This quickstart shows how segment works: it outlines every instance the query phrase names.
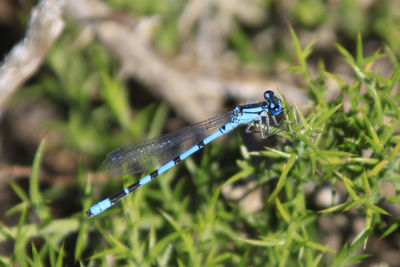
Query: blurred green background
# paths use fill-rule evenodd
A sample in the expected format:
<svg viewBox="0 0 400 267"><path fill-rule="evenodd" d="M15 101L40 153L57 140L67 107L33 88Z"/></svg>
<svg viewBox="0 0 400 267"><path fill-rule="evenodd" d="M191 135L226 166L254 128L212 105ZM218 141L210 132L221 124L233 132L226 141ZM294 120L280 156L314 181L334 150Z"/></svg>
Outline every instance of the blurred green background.
<svg viewBox="0 0 400 267"><path fill-rule="evenodd" d="M238 0L232 1L117 0L113 1L65 1L65 29L51 49L38 72L26 82L7 104L0 120L0 152L1 202L0 261L3 265L34 266L121 266L336 266L384 264L398 267L400 260L399 246L400 134L399 85L400 2L371 0L306 1ZM285 97L288 130L263 141L240 130L207 146L201 151L139 190L105 213L89 220L84 210L140 178L140 174L120 178L107 176L101 166L106 154L113 149L152 138L229 110L239 104L262 100L262 93L270 88ZM4 1L0 32L2 40L0 49L4 57L18 40L23 38L33 1ZM121 38L112 42L112 33ZM133 43L121 42L123 36Z"/></svg>

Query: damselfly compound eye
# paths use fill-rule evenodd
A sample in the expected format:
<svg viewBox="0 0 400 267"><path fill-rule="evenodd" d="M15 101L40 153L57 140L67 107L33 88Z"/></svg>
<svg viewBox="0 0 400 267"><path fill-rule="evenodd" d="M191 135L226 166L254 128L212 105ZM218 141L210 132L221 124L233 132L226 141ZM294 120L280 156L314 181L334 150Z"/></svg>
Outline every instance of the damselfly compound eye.
<svg viewBox="0 0 400 267"><path fill-rule="evenodd" d="M271 101L269 105L269 109L270 111L273 115L277 115L281 113L282 107L281 101L276 97L274 97Z"/></svg>
<svg viewBox="0 0 400 267"><path fill-rule="evenodd" d="M265 92L264 93L264 97L266 101L267 99L267 101L272 99L273 97L274 99L274 92L269 90Z"/></svg>

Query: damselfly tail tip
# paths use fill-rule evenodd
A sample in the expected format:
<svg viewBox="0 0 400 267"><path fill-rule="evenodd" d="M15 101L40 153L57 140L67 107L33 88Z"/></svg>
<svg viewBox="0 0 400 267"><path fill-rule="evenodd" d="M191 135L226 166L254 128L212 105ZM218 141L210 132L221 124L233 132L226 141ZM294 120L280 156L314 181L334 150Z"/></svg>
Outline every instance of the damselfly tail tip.
<svg viewBox="0 0 400 267"><path fill-rule="evenodd" d="M86 213L88 217L89 218L95 217L94 216L94 215L90 210L89 208L86 212Z"/></svg>

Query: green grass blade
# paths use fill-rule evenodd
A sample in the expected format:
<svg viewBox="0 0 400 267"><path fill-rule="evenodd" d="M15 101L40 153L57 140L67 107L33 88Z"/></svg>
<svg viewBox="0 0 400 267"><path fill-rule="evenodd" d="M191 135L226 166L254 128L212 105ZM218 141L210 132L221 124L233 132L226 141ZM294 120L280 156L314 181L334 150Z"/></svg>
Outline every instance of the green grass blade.
<svg viewBox="0 0 400 267"><path fill-rule="evenodd" d="M33 208L36 209L38 215L41 220L45 221L50 219L50 215L48 207L45 204L41 195L39 187L39 178L40 166L42 159L45 147L46 139L43 139L40 144L35 155L32 168L32 172L30 178L29 188L30 198L30 202Z"/></svg>
<svg viewBox="0 0 400 267"><path fill-rule="evenodd" d="M268 203L277 197L277 195L285 184L285 180L286 182L287 175L292 168L295 162L296 162L297 156L294 154L292 154L289 158L283 169L279 179L276 187L274 191L273 191L268 199Z"/></svg>

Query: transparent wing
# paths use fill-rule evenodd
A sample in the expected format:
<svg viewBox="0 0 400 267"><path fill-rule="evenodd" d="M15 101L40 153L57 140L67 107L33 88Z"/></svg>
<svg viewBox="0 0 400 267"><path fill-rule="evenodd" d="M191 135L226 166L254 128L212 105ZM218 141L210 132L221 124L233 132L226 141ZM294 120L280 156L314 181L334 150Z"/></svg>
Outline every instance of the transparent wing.
<svg viewBox="0 0 400 267"><path fill-rule="evenodd" d="M142 142L136 145L129 146L116 149L109 153L103 163L105 165L107 173L111 175L120 176L122 175L141 172L158 167L177 157L188 149L201 141L206 137L224 125L231 120L231 112L230 112L209 119L164 135L157 138Z"/></svg>

